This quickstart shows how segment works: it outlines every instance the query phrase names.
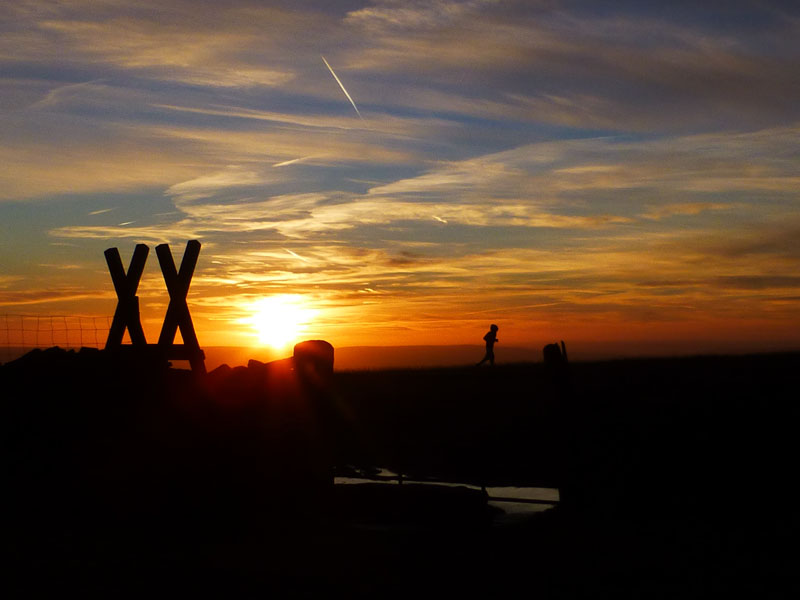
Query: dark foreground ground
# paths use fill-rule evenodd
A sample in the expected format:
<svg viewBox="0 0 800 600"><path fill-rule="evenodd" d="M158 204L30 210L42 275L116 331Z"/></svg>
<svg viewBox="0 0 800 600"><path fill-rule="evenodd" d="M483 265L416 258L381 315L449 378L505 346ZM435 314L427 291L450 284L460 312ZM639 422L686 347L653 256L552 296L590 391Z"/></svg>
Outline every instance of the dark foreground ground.
<svg viewBox="0 0 800 600"><path fill-rule="evenodd" d="M573 364L568 381L555 382L541 364L513 365L495 368L337 373L332 380L304 377L285 363L216 371L201 381L150 360L92 352L72 353L50 350L1 367L4 483L3 511L4 586L18 596L73 591L115 596L171 593L242 597L316 597L337 593L346 597L469 596L704 598L743 593L756 597L797 597L798 588L797 404L800 355L773 355ZM556 508L508 523L477 489L412 484L332 485L332 471L369 473L382 466L409 477L474 484L560 487L564 502Z"/></svg>

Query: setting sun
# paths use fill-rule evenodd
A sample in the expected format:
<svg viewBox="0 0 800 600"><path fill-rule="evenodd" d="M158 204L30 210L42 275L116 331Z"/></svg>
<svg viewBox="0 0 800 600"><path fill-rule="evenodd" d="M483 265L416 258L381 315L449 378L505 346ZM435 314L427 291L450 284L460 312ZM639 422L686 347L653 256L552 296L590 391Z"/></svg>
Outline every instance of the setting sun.
<svg viewBox="0 0 800 600"><path fill-rule="evenodd" d="M278 295L263 298L253 303L250 308L251 316L244 320L253 328L258 344L269 346L275 349L283 349L299 341L305 330L318 311L309 307L303 297L298 295Z"/></svg>

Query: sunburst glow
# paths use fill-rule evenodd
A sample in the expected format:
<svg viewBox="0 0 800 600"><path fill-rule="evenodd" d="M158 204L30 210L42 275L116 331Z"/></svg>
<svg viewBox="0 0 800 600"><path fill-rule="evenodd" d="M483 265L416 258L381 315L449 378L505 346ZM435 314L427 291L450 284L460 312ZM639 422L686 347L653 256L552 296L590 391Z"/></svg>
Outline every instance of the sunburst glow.
<svg viewBox="0 0 800 600"><path fill-rule="evenodd" d="M253 328L258 345L265 345L277 350L284 349L299 341L318 311L310 307L305 299L298 295L278 295L263 298L253 303L249 309L251 316L243 320Z"/></svg>

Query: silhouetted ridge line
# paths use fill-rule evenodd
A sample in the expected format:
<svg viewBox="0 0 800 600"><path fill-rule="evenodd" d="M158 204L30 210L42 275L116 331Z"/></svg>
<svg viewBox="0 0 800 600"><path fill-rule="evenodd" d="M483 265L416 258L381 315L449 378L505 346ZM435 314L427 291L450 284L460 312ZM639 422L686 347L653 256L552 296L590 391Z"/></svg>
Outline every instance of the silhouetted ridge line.
<svg viewBox="0 0 800 600"><path fill-rule="evenodd" d="M513 486L559 487L564 510L629 518L654 513L722 519L736 509L728 497L741 481L768 481L769 493L753 501L775 518L792 514L797 497L788 474L797 455L795 384L800 354L569 364L570 391L564 397L546 362L498 367L379 372L334 372L331 344L315 341L298 345L293 359L216 369L200 379L151 354L127 355L93 349L35 351L0 368L8 452L2 458L9 482L7 499L16 531L71 528L126 527L190 528L210 510L221 529L243 527L250 518L266 522L292 514L321 515L332 492L334 467L348 464L364 470L385 468L412 480L451 482L482 487ZM52 504L53 490L59 490L59 503Z"/></svg>

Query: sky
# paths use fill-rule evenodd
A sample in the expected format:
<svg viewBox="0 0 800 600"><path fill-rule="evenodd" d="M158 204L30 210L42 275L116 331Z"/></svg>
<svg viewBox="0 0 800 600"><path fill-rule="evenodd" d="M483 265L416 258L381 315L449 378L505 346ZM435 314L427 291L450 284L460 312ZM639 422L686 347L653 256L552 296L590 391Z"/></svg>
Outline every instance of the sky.
<svg viewBox="0 0 800 600"><path fill-rule="evenodd" d="M149 244L151 253L138 293L147 340L156 341L169 298L153 248L168 242L178 262L188 239L199 239L203 248L189 292L189 305L201 345L259 345L275 324L258 315L266 311L285 321L301 315L295 337L325 339L337 346L376 345L481 344L490 323L499 324L498 359L503 345L538 347L563 338L578 356L761 351L800 348L800 9L796 2L612 2L552 0L308 1L229 1L18 0L0 4L0 315L112 315L117 301L102 251L117 246L126 265L137 242Z"/></svg>

